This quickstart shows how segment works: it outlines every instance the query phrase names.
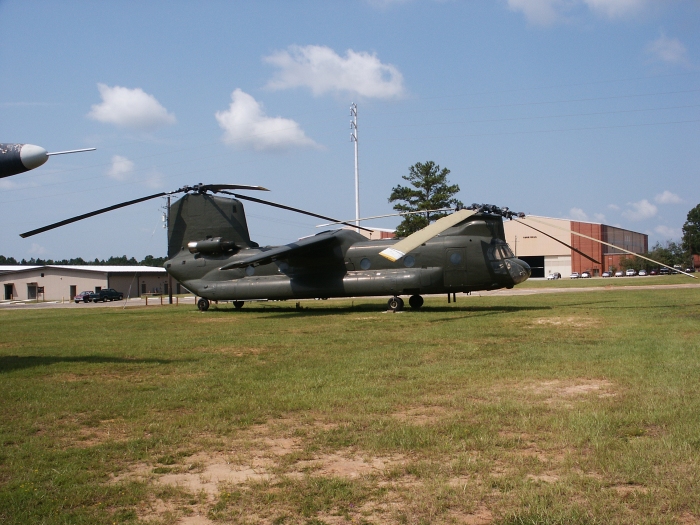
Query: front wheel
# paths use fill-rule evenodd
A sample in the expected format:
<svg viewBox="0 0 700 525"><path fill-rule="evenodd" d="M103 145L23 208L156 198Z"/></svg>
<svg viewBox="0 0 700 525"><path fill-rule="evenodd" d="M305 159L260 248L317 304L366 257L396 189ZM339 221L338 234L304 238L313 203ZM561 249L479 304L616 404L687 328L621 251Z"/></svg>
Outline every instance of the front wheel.
<svg viewBox="0 0 700 525"><path fill-rule="evenodd" d="M210 305L209 301L205 298L201 298L197 303L197 306L199 310L203 312L208 310Z"/></svg>
<svg viewBox="0 0 700 525"><path fill-rule="evenodd" d="M404 301L399 297L394 297L388 300L388 308L393 311L399 311L403 310L404 305Z"/></svg>
<svg viewBox="0 0 700 525"><path fill-rule="evenodd" d="M236 309L240 309L243 307L244 303L244 301L234 301L233 304L235 308Z"/></svg>

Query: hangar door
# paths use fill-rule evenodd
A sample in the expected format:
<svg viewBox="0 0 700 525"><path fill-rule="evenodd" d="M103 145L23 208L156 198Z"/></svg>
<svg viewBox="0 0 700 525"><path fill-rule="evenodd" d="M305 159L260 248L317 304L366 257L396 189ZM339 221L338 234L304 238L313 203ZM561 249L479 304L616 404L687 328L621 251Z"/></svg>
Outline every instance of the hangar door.
<svg viewBox="0 0 700 525"><path fill-rule="evenodd" d="M533 278L545 278L545 271L544 256L522 256L518 258L524 261L530 266L532 271L531 276Z"/></svg>

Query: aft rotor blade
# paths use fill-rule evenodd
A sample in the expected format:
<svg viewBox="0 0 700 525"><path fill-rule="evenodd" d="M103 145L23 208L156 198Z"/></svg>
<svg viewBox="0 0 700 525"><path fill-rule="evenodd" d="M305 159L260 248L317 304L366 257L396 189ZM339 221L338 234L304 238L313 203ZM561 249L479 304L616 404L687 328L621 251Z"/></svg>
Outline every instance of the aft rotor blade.
<svg viewBox="0 0 700 525"><path fill-rule="evenodd" d="M675 272L683 273L689 277L697 279L698 278L694 276L665 264L647 257L606 242L574 231L540 221L531 217L527 217L529 219L563 231L603 244L622 251L633 256L641 258L670 269Z"/></svg>
<svg viewBox="0 0 700 525"><path fill-rule="evenodd" d="M70 150L55 152L49 152L45 155L50 156L68 154L76 153L81 152L94 151L97 149L93 147L91 148L86 148L82 149Z"/></svg>
<svg viewBox="0 0 700 525"><path fill-rule="evenodd" d="M569 248L573 251L584 257L589 260L597 264L601 264L601 262L594 259L588 255L583 252L564 242L551 235L528 224L519 220L515 219L514 220L544 235Z"/></svg>
<svg viewBox="0 0 700 525"><path fill-rule="evenodd" d="M326 220L333 221L337 224L343 224L369 232L372 232L373 230L352 224L348 222L338 221L335 219L296 208L260 199L237 194L222 190L219 192L234 196L234 197L238 199L246 200L258 203L307 215Z"/></svg>
<svg viewBox="0 0 700 525"><path fill-rule="evenodd" d="M462 209L443 218L412 234L388 248L380 252L380 255L393 262L398 260L411 251L449 228L468 218L478 212L472 210Z"/></svg>
<svg viewBox="0 0 700 525"><path fill-rule="evenodd" d="M97 215L152 199L177 192L161 192L152 195L114 205L58 222L44 227L20 234L21 238L26 238L47 231L69 224Z"/></svg>
<svg viewBox="0 0 700 525"><path fill-rule="evenodd" d="M247 185L241 185L219 184L209 184L200 186L202 189L214 192L219 192L223 190L249 190L270 191L270 190L261 186Z"/></svg>
<svg viewBox="0 0 700 525"><path fill-rule="evenodd" d="M345 224L349 222L358 221L362 221L395 216L401 216L414 214L429 213L436 213L440 212L453 211L455 208L442 208L444 209L427 210L404 212L383 215L368 217L357 219L350 219L346 221L340 221L322 224L316 226L317 228L339 224Z"/></svg>

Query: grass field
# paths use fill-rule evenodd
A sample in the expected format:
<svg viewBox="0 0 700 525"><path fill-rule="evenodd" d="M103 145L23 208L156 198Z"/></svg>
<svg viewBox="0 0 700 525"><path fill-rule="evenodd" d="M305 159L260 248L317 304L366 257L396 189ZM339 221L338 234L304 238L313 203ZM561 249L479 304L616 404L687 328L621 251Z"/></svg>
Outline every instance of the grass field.
<svg viewBox="0 0 700 525"><path fill-rule="evenodd" d="M57 523L260 523L277 524L410 523L517 524L700 523L700 287L696 288L664 290L640 289L503 297L461 297L449 306L444 298L428 298L421 312L383 313L385 300L307 301L299 312L293 302L247 305L239 312L226 306L201 314L190 306L119 309L100 308L0 311L0 523Z"/></svg>

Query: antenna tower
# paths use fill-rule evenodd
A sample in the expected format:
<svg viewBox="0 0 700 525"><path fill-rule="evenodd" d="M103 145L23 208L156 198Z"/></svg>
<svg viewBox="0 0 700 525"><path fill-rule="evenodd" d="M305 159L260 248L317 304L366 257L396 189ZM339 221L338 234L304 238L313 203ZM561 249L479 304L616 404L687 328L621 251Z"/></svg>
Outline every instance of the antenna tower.
<svg viewBox="0 0 700 525"><path fill-rule="evenodd" d="M350 123L351 135L351 140L354 144L355 179L355 204L356 218L355 223L358 227L360 222L359 185L359 176L358 153L358 138L357 115L357 105L353 102L350 107L350 115L352 119ZM356 231L359 233L359 227Z"/></svg>

